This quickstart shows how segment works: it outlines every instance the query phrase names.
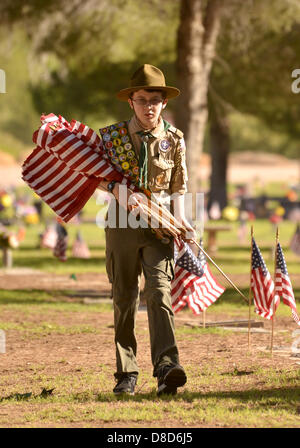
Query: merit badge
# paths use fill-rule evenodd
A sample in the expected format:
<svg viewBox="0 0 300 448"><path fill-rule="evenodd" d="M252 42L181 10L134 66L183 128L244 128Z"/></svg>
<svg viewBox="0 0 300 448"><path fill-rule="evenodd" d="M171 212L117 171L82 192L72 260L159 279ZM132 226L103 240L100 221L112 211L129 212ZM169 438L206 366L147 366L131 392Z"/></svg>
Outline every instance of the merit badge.
<svg viewBox="0 0 300 448"><path fill-rule="evenodd" d="M124 135L123 137L122 135L121 141L122 139L122 143L128 143L129 141L129 136L128 135Z"/></svg>
<svg viewBox="0 0 300 448"><path fill-rule="evenodd" d="M126 155L124 154L120 154L119 159L120 162L124 162L126 159Z"/></svg>
<svg viewBox="0 0 300 448"><path fill-rule="evenodd" d="M108 128L102 128L104 129L100 129L100 131L103 135L104 134L108 132Z"/></svg>
<svg viewBox="0 0 300 448"><path fill-rule="evenodd" d="M116 126L114 125L112 125L108 128L111 130L115 130L116 128Z"/></svg>
<svg viewBox="0 0 300 448"><path fill-rule="evenodd" d="M126 136L127 132L126 128L120 128L119 131L120 135L124 136L125 134Z"/></svg>
<svg viewBox="0 0 300 448"><path fill-rule="evenodd" d="M135 175L138 175L139 173L139 169L136 165L132 170Z"/></svg>
<svg viewBox="0 0 300 448"><path fill-rule="evenodd" d="M109 133L105 133L103 136L103 140L105 141L109 141L111 138Z"/></svg>
<svg viewBox="0 0 300 448"><path fill-rule="evenodd" d="M117 127L121 128L124 127L125 123L123 122L119 122L117 125Z"/></svg>
<svg viewBox="0 0 300 448"><path fill-rule="evenodd" d="M114 138L118 137L119 136L119 132L116 130L115 130L111 132L111 137Z"/></svg>
<svg viewBox="0 0 300 448"><path fill-rule="evenodd" d="M108 150L108 154L110 157L114 157L116 154L115 150L114 149L110 149Z"/></svg>
<svg viewBox="0 0 300 448"><path fill-rule="evenodd" d="M116 158L115 156L111 158L112 163L117 164L118 164L119 160L117 156Z"/></svg>
<svg viewBox="0 0 300 448"><path fill-rule="evenodd" d="M130 160L130 164L131 166L135 166L138 165L138 162L136 158L134 158Z"/></svg>
<svg viewBox="0 0 300 448"><path fill-rule="evenodd" d="M116 148L116 152L119 154L120 154L124 152L124 150L122 146L119 146Z"/></svg>
<svg viewBox="0 0 300 448"><path fill-rule="evenodd" d="M131 150L127 152L127 155L128 159L132 159L135 155L134 151L131 151Z"/></svg>
<svg viewBox="0 0 300 448"><path fill-rule="evenodd" d="M125 161L125 162L122 163L122 167L124 170L128 170L130 166L129 167L129 163Z"/></svg>
<svg viewBox="0 0 300 448"><path fill-rule="evenodd" d="M133 146L129 143L125 143L124 147L126 151L129 151L132 147Z"/></svg>
<svg viewBox="0 0 300 448"><path fill-rule="evenodd" d="M111 149L113 147L113 143L111 141L107 141L105 144L105 146L107 149Z"/></svg>
<svg viewBox="0 0 300 448"><path fill-rule="evenodd" d="M121 141L119 138L115 138L113 141L113 145L116 146L120 146L122 142Z"/></svg>
<svg viewBox="0 0 300 448"><path fill-rule="evenodd" d="M167 140L161 140L159 144L159 147L161 151L166 152L170 145L169 141Z"/></svg>

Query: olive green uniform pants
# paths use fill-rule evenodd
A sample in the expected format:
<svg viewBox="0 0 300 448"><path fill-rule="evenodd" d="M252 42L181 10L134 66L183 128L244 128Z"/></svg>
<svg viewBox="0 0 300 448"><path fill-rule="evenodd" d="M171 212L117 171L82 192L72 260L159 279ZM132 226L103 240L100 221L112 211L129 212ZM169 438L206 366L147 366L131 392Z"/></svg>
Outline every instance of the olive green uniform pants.
<svg viewBox="0 0 300 448"><path fill-rule="evenodd" d="M139 373L136 357L137 353L137 344L135 332L135 324L139 301L139 279L142 272L145 278L144 296L147 304L147 308L150 338L152 364L154 368L153 375L157 376L158 367L168 364L179 363L178 352L174 331L174 314L172 309L170 292L171 288L171 281L174 275L173 242L164 245L150 229L134 228L106 228L106 266L109 279L112 284L112 291L114 307L114 319L117 369L115 376L118 380L123 373Z"/></svg>

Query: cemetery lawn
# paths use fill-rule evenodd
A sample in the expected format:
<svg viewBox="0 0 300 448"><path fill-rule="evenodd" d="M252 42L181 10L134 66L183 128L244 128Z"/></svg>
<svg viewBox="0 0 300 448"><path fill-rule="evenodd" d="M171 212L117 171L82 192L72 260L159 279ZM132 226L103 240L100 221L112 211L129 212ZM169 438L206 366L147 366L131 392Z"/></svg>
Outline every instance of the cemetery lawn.
<svg viewBox="0 0 300 448"><path fill-rule="evenodd" d="M135 396L118 398L113 395L115 360L112 305L110 301L105 299L86 302L83 297L73 295L68 291L13 290L0 291L0 327L6 333L6 353L0 353L0 427L14 428L18 427L113 428L208 428L244 427L251 428L296 428L300 425L299 392L299 350L294 332L297 328L287 308L281 304L276 315L273 354L270 351L270 322L263 320L264 328L254 328L251 334L249 350L247 328L200 327L203 317L195 316L187 308L176 315L176 332L182 363L186 370L188 378L186 385L173 397L156 397L156 380L152 376L147 317L145 307L140 306L137 321L138 357L140 373ZM206 322L236 321L248 319L248 309L230 289L225 299L211 307L206 314ZM262 318L255 317L253 312L251 318L262 323Z"/></svg>
<svg viewBox="0 0 300 448"><path fill-rule="evenodd" d="M289 308L281 304L276 312L273 354L270 351L270 322L255 315L252 306L251 319L264 325L252 329L249 348L247 327L230 328L222 326L201 328L202 316L195 316L188 308L175 315L176 331L181 363L187 371L188 381L173 397L156 397L156 379L152 377L147 316L145 305L142 300L137 319L138 360L140 373L135 396L118 398L113 395L115 358L112 303L105 271L105 247L103 231L90 222L80 224L80 230L91 251L91 259L79 260L70 256L70 247L78 227L70 224L68 260L64 263L57 260L49 249L37 249L38 233L44 229L43 225L27 227L25 239L19 248L13 252L13 269L0 271L0 328L6 335L6 352L0 354L0 427L83 428L209 428L295 428L300 426L299 387L299 336ZM249 237L250 223L246 242L239 243L237 237L237 223L233 223L233 230L219 235L219 250L213 259L248 297L250 260ZM226 282L213 266L212 270L226 290L219 300L207 310L205 323L248 320L248 305ZM280 238L300 311L300 299L299 258L289 250L289 243L296 224L284 222L280 224ZM253 222L256 239L272 276L274 267L272 252L275 235L268 221Z"/></svg>

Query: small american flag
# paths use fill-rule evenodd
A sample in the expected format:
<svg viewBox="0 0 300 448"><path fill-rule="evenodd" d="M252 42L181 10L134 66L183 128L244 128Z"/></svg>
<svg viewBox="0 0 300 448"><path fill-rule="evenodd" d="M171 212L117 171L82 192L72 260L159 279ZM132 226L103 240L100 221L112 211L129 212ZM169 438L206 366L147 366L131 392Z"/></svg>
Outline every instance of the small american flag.
<svg viewBox="0 0 300 448"><path fill-rule="evenodd" d="M296 303L291 282L289 277L285 260L282 249L279 242L276 249L276 267L275 288L275 292L282 299L283 303L287 305L291 308L293 317L296 323L300 326L300 320L299 316L297 312Z"/></svg>
<svg viewBox="0 0 300 448"><path fill-rule="evenodd" d="M194 314L198 315L206 309L218 299L225 289L217 283L212 274L208 265L205 257L200 253L196 256L187 243L180 241L179 244L176 240L175 245L175 275L171 285L171 289L172 305L174 312L178 312L187 305L190 307Z"/></svg>
<svg viewBox="0 0 300 448"><path fill-rule="evenodd" d="M76 235L76 238L73 244L72 251L72 256L76 258L81 258L86 259L90 258L90 253L89 249L87 245L84 241L80 232L79 230Z"/></svg>
<svg viewBox="0 0 300 448"><path fill-rule="evenodd" d="M57 241L57 232L55 226L47 226L45 230L41 236L41 247L44 248L54 249L55 246Z"/></svg>
<svg viewBox="0 0 300 448"><path fill-rule="evenodd" d="M275 295L274 288L274 283L264 261L260 251L253 237L252 240L252 250L251 273L251 287L253 294L255 308L255 312L261 316L267 319L272 319L273 314L275 314L277 308L279 303L279 297Z"/></svg>
<svg viewBox="0 0 300 448"><path fill-rule="evenodd" d="M65 227L59 223L57 223L57 228L56 226L57 234L57 241L53 251L54 256L56 256L61 261L66 261L67 259L66 253L68 241L68 235L67 231Z"/></svg>
<svg viewBox="0 0 300 448"><path fill-rule="evenodd" d="M298 224L295 232L291 240L290 244L290 248L295 254L300 255L300 225Z"/></svg>

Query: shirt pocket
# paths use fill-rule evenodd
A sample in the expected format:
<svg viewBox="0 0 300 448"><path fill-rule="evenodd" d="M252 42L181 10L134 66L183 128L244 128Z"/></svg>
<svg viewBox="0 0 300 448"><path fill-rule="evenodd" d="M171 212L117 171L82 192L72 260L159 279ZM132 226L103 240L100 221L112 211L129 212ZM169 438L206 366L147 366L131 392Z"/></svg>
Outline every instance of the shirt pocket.
<svg viewBox="0 0 300 448"><path fill-rule="evenodd" d="M169 159L164 159L160 157L158 158L154 158L152 162L153 164L153 171L152 176L151 183L156 189L163 190L168 190L172 174L172 170L174 167L174 161Z"/></svg>

